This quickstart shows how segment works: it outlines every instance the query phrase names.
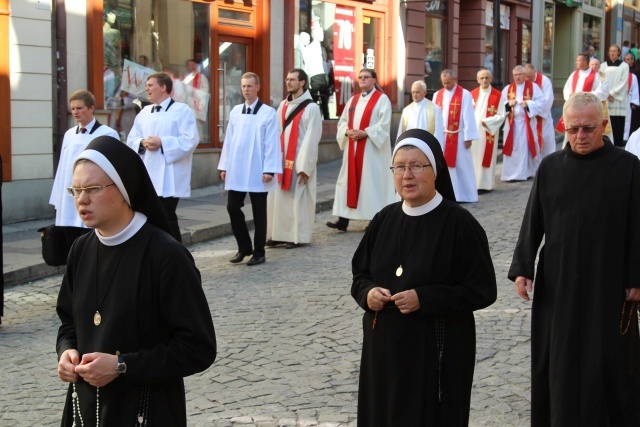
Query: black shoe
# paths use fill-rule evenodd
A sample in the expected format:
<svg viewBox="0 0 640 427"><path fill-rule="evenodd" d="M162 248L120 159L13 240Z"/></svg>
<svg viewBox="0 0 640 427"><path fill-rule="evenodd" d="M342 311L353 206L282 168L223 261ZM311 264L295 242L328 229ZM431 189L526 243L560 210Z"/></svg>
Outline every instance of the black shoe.
<svg viewBox="0 0 640 427"><path fill-rule="evenodd" d="M332 222L328 222L326 223L327 227L345 232L347 231L347 225L344 224L339 221L338 221L334 223Z"/></svg>
<svg viewBox="0 0 640 427"><path fill-rule="evenodd" d="M285 244L287 242L282 241L272 240L270 239L266 241L265 246L268 247L275 247L279 245Z"/></svg>
<svg viewBox="0 0 640 427"><path fill-rule="evenodd" d="M285 246L285 249L293 249L297 248L301 246L301 244L297 243L287 242Z"/></svg>
<svg viewBox="0 0 640 427"><path fill-rule="evenodd" d="M240 263L245 257L253 255L252 254L252 252L248 252L238 251L235 256L231 259L228 261L231 263Z"/></svg>
<svg viewBox="0 0 640 427"><path fill-rule="evenodd" d="M266 262L266 258L263 256L256 256L254 255L247 263L246 265L248 266L252 266L264 263Z"/></svg>

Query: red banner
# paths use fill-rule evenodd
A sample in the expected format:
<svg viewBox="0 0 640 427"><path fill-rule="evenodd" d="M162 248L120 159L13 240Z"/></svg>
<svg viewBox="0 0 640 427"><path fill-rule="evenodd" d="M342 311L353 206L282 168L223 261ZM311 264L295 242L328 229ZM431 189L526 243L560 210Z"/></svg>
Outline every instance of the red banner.
<svg viewBox="0 0 640 427"><path fill-rule="evenodd" d="M355 11L353 8L337 5L335 9L335 16L333 30L334 83L336 99L336 115L340 116L348 100L353 96L357 83L355 64L357 63L355 56Z"/></svg>

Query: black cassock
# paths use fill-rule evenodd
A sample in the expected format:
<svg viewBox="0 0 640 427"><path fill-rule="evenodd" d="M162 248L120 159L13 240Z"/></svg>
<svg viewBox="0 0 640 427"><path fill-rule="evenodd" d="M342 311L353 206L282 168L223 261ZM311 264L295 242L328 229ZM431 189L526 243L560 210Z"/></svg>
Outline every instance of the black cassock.
<svg viewBox="0 0 640 427"><path fill-rule="evenodd" d="M148 406L148 426L187 426L187 418L183 377L202 371L212 364L216 355L216 338L210 312L201 284L200 274L188 250L166 233L147 223L133 237L117 246L104 246L93 232L79 238L73 245L58 299L57 312L62 322L57 339L57 352L60 356L66 349L77 349L81 355L89 352L122 353L127 367L127 373L99 390L100 422L101 426L133 426L144 405ZM96 388L81 380L76 384L84 426L95 426L96 414ZM73 414L70 384L61 426L71 426ZM99 326L94 326L94 315L98 308L102 318Z"/></svg>
<svg viewBox="0 0 640 427"><path fill-rule="evenodd" d="M640 359L637 316L635 310L629 318L630 304L626 304L626 315L622 315L625 288L640 287L640 163L636 157L612 145L607 139L604 147L586 155L573 153L568 143L563 151L548 156L541 164L531 192L509 274L511 281L518 276L533 278L537 251L544 236L535 279L532 314L532 426L640 426Z"/></svg>
<svg viewBox="0 0 640 427"><path fill-rule="evenodd" d="M358 406L358 426L464 426L468 424L471 389L474 370L476 343L473 311L489 306L496 300L496 279L485 232L469 212L445 198L435 209L421 216L409 216L402 211L402 202L390 205L378 213L371 222L353 258L353 276L352 295L365 311L363 318L363 346L360 372ZM391 294L415 288L420 302L420 311L402 315L393 303L389 303L376 315L366 304L367 292L376 286L389 289ZM403 268L402 276L396 277L396 271L401 263ZM377 324L373 330L374 316Z"/></svg>

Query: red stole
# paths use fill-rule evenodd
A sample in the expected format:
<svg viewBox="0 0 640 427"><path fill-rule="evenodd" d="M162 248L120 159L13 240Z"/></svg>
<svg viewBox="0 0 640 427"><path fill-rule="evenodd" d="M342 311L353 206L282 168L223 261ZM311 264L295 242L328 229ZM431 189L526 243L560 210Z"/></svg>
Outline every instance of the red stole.
<svg viewBox="0 0 640 427"><path fill-rule="evenodd" d="M593 86L597 72L591 68L591 71L586 78L583 84L582 92L592 92ZM580 70L576 70L573 74L572 81L572 94L576 92L577 85L579 78L580 74ZM563 117L561 116L560 120L556 126L556 130L561 133L565 132Z"/></svg>
<svg viewBox="0 0 640 427"><path fill-rule="evenodd" d="M448 121L448 126L446 132L446 137L444 155L447 165L447 166L452 168L456 165L458 142L458 136L461 114L461 108L463 91L461 86L457 85L449 104ZM435 96L435 104L442 108L445 89L441 89Z"/></svg>
<svg viewBox="0 0 640 427"><path fill-rule="evenodd" d="M296 115L290 124L291 130L289 137L289 142L286 153L282 175L278 175L278 182L281 182L281 186L282 190L286 191L290 190L293 168L296 155L299 132L299 123L305 108L302 108ZM282 124L286 123L286 113L288 106L286 99L282 109L281 120ZM283 128L280 138L281 146L281 153L284 153L285 133L287 128Z"/></svg>
<svg viewBox="0 0 640 427"><path fill-rule="evenodd" d="M501 92L493 87L492 86L488 99L485 117L492 117L497 113L501 97ZM482 163L482 167L488 168L491 166L493 155L493 145L496 137L488 132L485 132L486 143ZM478 87L470 92L476 105L480 91L480 87Z"/></svg>
<svg viewBox="0 0 640 427"><path fill-rule="evenodd" d="M538 143L541 150L542 152L543 140L543 120L541 116L536 116L537 122L537 127ZM536 72L536 77L534 81L539 87L542 91L542 85L543 77L541 73Z"/></svg>
<svg viewBox="0 0 640 427"><path fill-rule="evenodd" d="M347 190L347 206L351 208L357 208L361 183L362 170L364 154L367 139L355 140L349 137L348 150L348 167ZM371 120L373 110L383 93L374 89L371 94L371 99L368 101L359 124L359 130L363 130L368 127ZM354 116L361 94L357 94L352 98L348 114L348 130L354 130Z"/></svg>
<svg viewBox="0 0 640 427"><path fill-rule="evenodd" d="M514 106L508 114L510 129L503 147L503 154L511 157L513 150L514 128L514 111L516 107ZM527 137L527 143L532 158L536 157L535 141L528 114L525 108L524 113L526 118L525 121L525 126ZM533 89L533 83L529 81L524 82L525 88L524 86L523 100L527 101L532 99ZM512 82L509 87L508 96L508 100L516 99L516 83Z"/></svg>

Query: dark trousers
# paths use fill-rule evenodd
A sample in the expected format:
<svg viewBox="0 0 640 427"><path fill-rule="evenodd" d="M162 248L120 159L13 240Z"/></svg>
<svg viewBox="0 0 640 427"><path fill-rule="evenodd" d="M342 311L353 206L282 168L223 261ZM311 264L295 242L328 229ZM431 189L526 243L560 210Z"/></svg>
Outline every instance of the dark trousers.
<svg viewBox="0 0 640 427"><path fill-rule="evenodd" d="M261 257L265 255L266 232L267 226L267 192L249 192L255 228L254 234L253 251L252 244L248 229L242 209L247 192L229 190L228 195L227 210L229 214L232 230L237 242L239 252L249 253L253 252L254 257Z"/></svg>
<svg viewBox="0 0 640 427"><path fill-rule="evenodd" d="M623 138L624 134L625 116L610 116L612 132L614 139L614 145L620 147L624 147L625 145Z"/></svg>
<svg viewBox="0 0 640 427"><path fill-rule="evenodd" d="M182 243L181 233L176 212L178 203L180 199L175 197L159 197L159 198L169 222L171 228L172 234L177 241Z"/></svg>

